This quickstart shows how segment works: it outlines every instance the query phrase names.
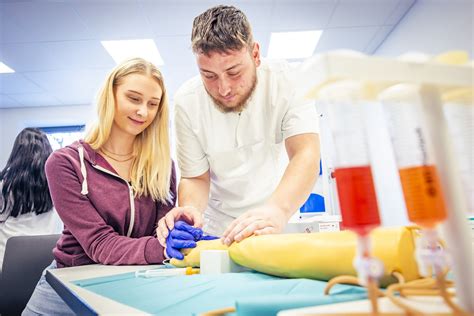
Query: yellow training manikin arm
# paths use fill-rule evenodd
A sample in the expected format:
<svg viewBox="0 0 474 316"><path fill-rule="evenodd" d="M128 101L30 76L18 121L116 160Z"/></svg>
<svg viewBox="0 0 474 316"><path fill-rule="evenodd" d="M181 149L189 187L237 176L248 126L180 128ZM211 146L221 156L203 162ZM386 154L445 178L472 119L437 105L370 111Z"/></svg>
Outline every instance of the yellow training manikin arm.
<svg viewBox="0 0 474 316"><path fill-rule="evenodd" d="M326 281L336 276L343 275L357 275L353 265L356 248L356 237L352 232L346 231L339 232L327 232L308 234L289 234L254 236L246 239L239 243L234 243L228 248L218 240L200 241L196 248L185 250L185 258L181 261L174 259L170 260L172 264L179 267L190 266L199 267L200 250L217 249L229 249L230 256L234 262L257 271L278 276L292 278L308 278ZM381 285L385 286L396 281L391 275L392 272L398 272L403 275L406 281L418 279L419 277L414 251L414 243L415 233L412 229L403 227L383 228L375 229L371 235L374 256L383 261L385 270Z"/></svg>

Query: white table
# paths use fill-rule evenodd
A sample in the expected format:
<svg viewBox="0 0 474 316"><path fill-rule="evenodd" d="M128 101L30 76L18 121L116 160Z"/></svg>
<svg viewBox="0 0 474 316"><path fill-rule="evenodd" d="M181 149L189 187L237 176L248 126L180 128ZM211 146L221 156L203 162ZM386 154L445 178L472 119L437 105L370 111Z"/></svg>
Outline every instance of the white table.
<svg viewBox="0 0 474 316"><path fill-rule="evenodd" d="M124 315L150 315L142 311L120 303L82 288L72 283L74 281L91 278L108 276L148 269L156 268L159 265L133 266L111 266L95 264L75 267L48 270L46 277L48 282L71 308L75 312L80 315L115 315L119 314ZM368 313L372 310L368 300L361 300L334 304L294 309L279 312L277 316L327 315L348 313ZM427 314L450 314L450 309L444 303L440 297L413 297L409 299L410 305ZM378 300L379 312L403 315L402 310L393 304L386 298L382 298Z"/></svg>
<svg viewBox="0 0 474 316"><path fill-rule="evenodd" d="M70 307L73 311L79 315L115 315L119 314L126 315L148 315L147 313L133 308L87 290L72 283L74 281L78 280L98 277L102 277L148 269L158 267L158 265L135 266L111 266L95 264L74 267L48 270L46 276L47 281Z"/></svg>
<svg viewBox="0 0 474 316"><path fill-rule="evenodd" d="M360 301L356 301L333 304L301 308L282 311L277 314L279 316L293 316L326 315L337 314L341 315L346 314L352 314L350 315L361 314L370 315L371 309L370 300L362 300ZM441 297L419 297L410 297L406 302L412 307L426 314L426 315L441 314L452 315L452 312L448 306L443 302ZM404 311L400 308L392 303L388 298L385 297L378 300L378 307L379 313L394 315L405 315ZM454 298L453 301L458 302Z"/></svg>

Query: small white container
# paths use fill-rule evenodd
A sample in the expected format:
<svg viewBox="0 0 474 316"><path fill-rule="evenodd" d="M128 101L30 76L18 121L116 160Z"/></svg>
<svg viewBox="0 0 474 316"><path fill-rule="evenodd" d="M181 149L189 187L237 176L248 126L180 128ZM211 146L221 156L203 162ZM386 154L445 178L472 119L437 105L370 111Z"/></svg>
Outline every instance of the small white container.
<svg viewBox="0 0 474 316"><path fill-rule="evenodd" d="M232 261L229 255L228 250L203 250L200 254L200 274L216 274L231 273L242 272L248 270L248 269L237 264Z"/></svg>

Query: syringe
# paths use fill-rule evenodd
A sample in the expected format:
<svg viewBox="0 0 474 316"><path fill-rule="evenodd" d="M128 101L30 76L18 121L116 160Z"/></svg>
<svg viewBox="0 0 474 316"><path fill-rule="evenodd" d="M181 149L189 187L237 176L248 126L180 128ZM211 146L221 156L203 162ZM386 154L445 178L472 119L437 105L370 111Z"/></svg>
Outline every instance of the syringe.
<svg viewBox="0 0 474 316"><path fill-rule="evenodd" d="M135 273L135 277L141 277L145 278L156 277L166 277L171 276L186 275L199 274L199 269L197 268L188 267L184 268L175 268L157 269L153 269L136 271Z"/></svg>

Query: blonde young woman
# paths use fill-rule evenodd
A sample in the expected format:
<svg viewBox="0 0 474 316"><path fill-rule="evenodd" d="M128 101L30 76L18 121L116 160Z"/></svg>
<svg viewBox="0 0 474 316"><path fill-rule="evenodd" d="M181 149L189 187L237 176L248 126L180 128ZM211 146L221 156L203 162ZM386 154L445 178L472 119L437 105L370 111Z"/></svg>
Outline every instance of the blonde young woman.
<svg viewBox="0 0 474 316"><path fill-rule="evenodd" d="M161 73L154 65L140 58L126 60L111 71L99 95L98 104L98 122L90 131L85 138L53 153L46 163L46 173L54 205L65 226L63 233L53 251L55 259L48 269L76 266L97 263L113 265L150 264L161 263L164 259L164 249L156 238L155 231L157 223L175 204L176 196L174 167L170 155L167 96ZM64 315L74 314L49 285L43 275L22 315Z"/></svg>

